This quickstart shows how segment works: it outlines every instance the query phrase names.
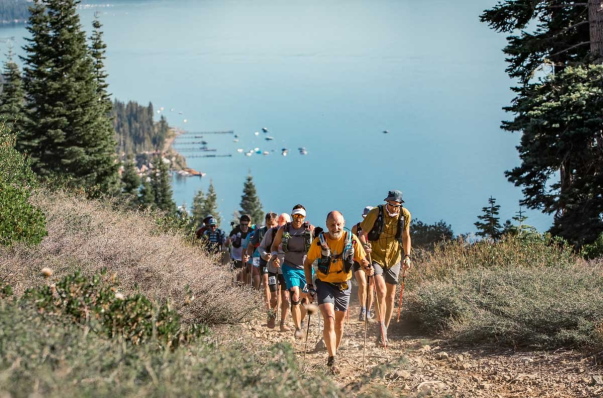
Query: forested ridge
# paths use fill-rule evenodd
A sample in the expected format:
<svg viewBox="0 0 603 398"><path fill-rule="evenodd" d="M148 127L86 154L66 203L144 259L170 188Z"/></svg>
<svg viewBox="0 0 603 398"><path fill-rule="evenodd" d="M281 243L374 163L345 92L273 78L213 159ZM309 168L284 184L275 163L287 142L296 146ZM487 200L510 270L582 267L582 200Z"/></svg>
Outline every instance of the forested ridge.
<svg viewBox="0 0 603 398"><path fill-rule="evenodd" d="M0 24L15 23L25 23L29 16L29 12L28 8L32 3L25 0L0 0Z"/></svg>
<svg viewBox="0 0 603 398"><path fill-rule="evenodd" d="M154 110L152 102L147 106L141 105L134 101L123 102L114 100L111 114L115 130L118 143L119 153L129 154L146 152L159 151L162 149L169 130L169 126L166 119L162 115L158 122L154 122Z"/></svg>

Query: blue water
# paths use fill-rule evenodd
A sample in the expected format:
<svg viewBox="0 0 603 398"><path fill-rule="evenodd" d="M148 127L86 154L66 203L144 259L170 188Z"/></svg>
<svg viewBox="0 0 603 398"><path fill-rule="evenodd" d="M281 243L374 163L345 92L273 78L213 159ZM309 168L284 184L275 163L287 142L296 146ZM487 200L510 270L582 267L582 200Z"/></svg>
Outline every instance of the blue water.
<svg viewBox="0 0 603 398"><path fill-rule="evenodd" d="M501 108L511 101L510 81L504 72L503 38L478 21L479 12L496 4L495 0L432 1L382 0L165 0L115 1L86 1L80 14L87 29L96 11L104 24L110 91L119 100L152 101L157 110L161 107L170 124L192 131L234 130L241 140L235 144L232 136L205 136L209 147L218 149L216 154L233 154L230 158L188 159L189 166L208 174L204 179L173 180L175 202L191 204L195 192L215 182L223 220L229 221L234 210L238 209L245 178L251 172L265 211L284 212L299 202L306 206L310 222L322 225L328 210L341 210L351 224L359 219L363 206L380 204L390 189L400 189L413 216L429 224L444 219L456 233L475 232L474 223L491 195L501 206L501 221L511 218L519 209L520 189L507 182L503 173L520 163L515 149L520 137L500 130L500 121L509 118ZM549 227L551 218L531 210L527 222L542 231ZM24 27L0 29L0 36L17 36L16 46L23 46ZM269 151L270 155L243 156L237 149ZM309 153L302 157L296 148L305 147ZM287 157L280 156L282 147L290 149ZM274 136L274 141L264 141L266 135Z"/></svg>

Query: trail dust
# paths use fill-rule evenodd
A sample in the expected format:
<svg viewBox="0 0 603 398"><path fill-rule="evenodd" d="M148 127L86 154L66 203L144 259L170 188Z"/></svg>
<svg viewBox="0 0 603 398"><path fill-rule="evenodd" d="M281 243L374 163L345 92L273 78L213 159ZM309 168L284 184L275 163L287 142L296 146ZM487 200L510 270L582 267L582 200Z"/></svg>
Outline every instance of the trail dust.
<svg viewBox="0 0 603 398"><path fill-rule="evenodd" d="M358 311L357 296L353 292L349 317L346 321L342 342L337 357L338 375L331 375L326 365L327 352L322 339L322 321L320 313L311 317L306 352L305 339L295 340L293 331L281 333L278 326L274 329L267 328L265 315L257 313L250 322L240 325L223 326L215 332L220 334L222 344L232 340L243 341L265 352L265 347L277 342L289 342L294 346L302 372L329 377L346 393L352 396L360 395L375 396L387 390L392 396L419 397L429 396L440 397L603 397L603 369L595 356L569 350L545 351L517 351L491 346L460 346L451 344L446 341L418 335L414 326L395 321L395 312L388 331L389 344L386 349L377 346L378 324L374 320L368 323L365 346L365 323L358 321Z"/></svg>

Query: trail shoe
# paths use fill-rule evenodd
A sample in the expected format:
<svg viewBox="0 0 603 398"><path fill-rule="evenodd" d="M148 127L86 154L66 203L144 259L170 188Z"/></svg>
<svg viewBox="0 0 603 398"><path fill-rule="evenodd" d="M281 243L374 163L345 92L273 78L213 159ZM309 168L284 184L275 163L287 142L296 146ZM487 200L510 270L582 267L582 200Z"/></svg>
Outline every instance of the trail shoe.
<svg viewBox="0 0 603 398"><path fill-rule="evenodd" d="M369 319L373 319L375 318L375 314L374 310L370 310L369 312L368 310L367 318Z"/></svg>
<svg viewBox="0 0 603 398"><path fill-rule="evenodd" d="M273 329L275 328L276 324L276 315L272 313L271 312L268 316L267 325L268 328Z"/></svg>
<svg viewBox="0 0 603 398"><path fill-rule="evenodd" d="M358 320L361 322L365 321L367 316L366 310L363 308L362 308L359 314L359 316Z"/></svg>
<svg viewBox="0 0 603 398"><path fill-rule="evenodd" d="M327 366L329 370L329 371L332 375L336 375L340 373L340 371L337 367L335 362L335 356L330 356L328 357Z"/></svg>
<svg viewBox="0 0 603 398"><path fill-rule="evenodd" d="M297 328L294 335L296 339L300 340L304 338L305 334L303 330L301 328Z"/></svg>
<svg viewBox="0 0 603 398"><path fill-rule="evenodd" d="M291 328L286 325L285 322L281 321L280 324L280 331L282 332L286 332L291 331Z"/></svg>

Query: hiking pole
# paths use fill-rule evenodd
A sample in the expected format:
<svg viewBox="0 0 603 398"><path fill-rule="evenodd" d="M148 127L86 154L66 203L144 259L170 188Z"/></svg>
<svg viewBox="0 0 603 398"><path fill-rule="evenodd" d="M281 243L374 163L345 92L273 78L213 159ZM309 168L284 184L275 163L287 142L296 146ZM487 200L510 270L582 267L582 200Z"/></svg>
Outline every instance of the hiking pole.
<svg viewBox="0 0 603 398"><path fill-rule="evenodd" d="M308 321L306 335L305 339L304 354L304 367L306 363L307 346L310 327L311 317L311 315L317 311L317 306L311 303L307 305L306 304L306 309L308 316Z"/></svg>
<svg viewBox="0 0 603 398"><path fill-rule="evenodd" d="M367 338L368 320L368 316L365 316L364 323L364 335L363 356L363 368L366 368L366 342ZM370 285L370 276L367 275L367 286L366 291L365 308L367 308L367 314L368 312L369 295Z"/></svg>
<svg viewBox="0 0 603 398"><path fill-rule="evenodd" d="M377 309L378 316L378 320L380 325L381 338L382 344L385 349L387 349L386 331L385 327L384 318L382 321L382 317L381 310L379 301L379 296L378 292L377 292L375 301ZM370 254L368 254L369 260L369 262L372 266L372 260ZM378 291L376 287L376 279L375 282L375 290Z"/></svg>
<svg viewBox="0 0 603 398"><path fill-rule="evenodd" d="M399 306L398 311L397 318L397 322L401 321L400 320L401 311L403 302L403 297L405 288L405 284L406 268L403 272L402 277L402 281L400 290L398 306Z"/></svg>

